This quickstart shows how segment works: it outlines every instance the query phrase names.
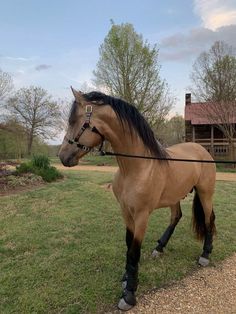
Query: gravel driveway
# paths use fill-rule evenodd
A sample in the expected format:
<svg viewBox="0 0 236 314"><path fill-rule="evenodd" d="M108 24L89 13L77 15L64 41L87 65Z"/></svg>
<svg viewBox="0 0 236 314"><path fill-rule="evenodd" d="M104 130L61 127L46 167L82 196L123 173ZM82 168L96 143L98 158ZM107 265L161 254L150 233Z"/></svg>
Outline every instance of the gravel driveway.
<svg viewBox="0 0 236 314"><path fill-rule="evenodd" d="M152 314L156 313L163 314L173 314L177 313L186 314L236 314L236 252L235 254L222 262L215 267L211 267L201 268L196 272L173 285L167 288L163 288L145 295L138 297L138 305L132 310L127 313L132 314L137 314L141 313Z"/></svg>

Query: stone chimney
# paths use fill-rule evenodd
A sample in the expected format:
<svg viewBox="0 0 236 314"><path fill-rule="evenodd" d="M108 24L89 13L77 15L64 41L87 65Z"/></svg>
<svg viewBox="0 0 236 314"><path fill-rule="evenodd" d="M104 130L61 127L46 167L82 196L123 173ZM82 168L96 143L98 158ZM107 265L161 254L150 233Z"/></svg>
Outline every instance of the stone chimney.
<svg viewBox="0 0 236 314"><path fill-rule="evenodd" d="M186 106L191 104L191 93L186 93L185 96L185 104Z"/></svg>

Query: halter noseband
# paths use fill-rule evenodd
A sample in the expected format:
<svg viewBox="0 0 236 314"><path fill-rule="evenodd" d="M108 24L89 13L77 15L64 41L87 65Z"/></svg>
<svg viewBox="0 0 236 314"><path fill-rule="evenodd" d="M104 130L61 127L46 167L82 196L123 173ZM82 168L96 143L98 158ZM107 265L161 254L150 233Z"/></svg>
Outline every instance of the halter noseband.
<svg viewBox="0 0 236 314"><path fill-rule="evenodd" d="M69 144L74 145L72 144L76 144L77 147L86 152L88 152L94 147L90 147L85 145L80 144L79 141L80 138L86 129L88 129L97 134L102 138L102 142L100 147L100 151L103 145L104 140L104 136L99 132L95 126L91 128L90 121L92 114L92 109L93 109L92 105L86 105L86 114L85 121L78 133L78 135L73 139L69 139L65 137L65 138Z"/></svg>

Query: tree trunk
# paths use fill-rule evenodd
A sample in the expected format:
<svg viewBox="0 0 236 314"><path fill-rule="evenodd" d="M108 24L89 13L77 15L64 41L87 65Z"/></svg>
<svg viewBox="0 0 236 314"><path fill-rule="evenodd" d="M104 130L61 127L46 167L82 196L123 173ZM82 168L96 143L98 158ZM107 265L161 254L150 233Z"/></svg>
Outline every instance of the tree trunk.
<svg viewBox="0 0 236 314"><path fill-rule="evenodd" d="M33 129L31 129L28 135L27 152L28 156L31 156L31 153L33 141Z"/></svg>

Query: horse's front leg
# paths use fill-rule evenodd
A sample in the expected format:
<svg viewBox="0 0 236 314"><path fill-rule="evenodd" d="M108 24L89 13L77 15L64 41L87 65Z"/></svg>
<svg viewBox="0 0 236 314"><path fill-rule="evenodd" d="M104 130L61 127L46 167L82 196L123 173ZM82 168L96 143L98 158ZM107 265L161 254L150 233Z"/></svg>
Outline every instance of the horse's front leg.
<svg viewBox="0 0 236 314"><path fill-rule="evenodd" d="M149 215L148 211L141 211L136 213L134 217L133 222L134 229L132 231L127 225L126 237L127 249L126 270L123 283L123 291L122 296L118 304L118 308L126 311L132 308L136 304L136 300L135 293L137 289L138 283L138 266L140 258L142 241L144 237L147 225Z"/></svg>

